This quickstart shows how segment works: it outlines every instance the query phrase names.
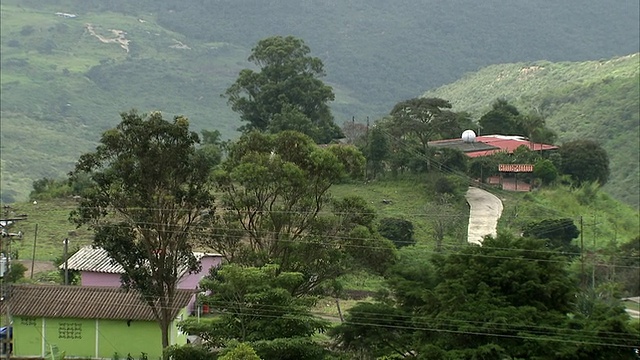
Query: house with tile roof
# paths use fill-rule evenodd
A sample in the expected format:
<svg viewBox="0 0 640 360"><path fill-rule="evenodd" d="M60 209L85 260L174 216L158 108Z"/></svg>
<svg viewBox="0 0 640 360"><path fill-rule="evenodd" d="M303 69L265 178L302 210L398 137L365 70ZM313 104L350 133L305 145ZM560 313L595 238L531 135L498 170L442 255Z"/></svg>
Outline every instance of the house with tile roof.
<svg viewBox="0 0 640 360"><path fill-rule="evenodd" d="M89 246L85 246L80 249L68 259L67 264L68 269L74 271L79 271L81 279L81 286L121 287L121 283L120 279L125 270L111 259L106 250L98 247ZM201 264L201 270L196 273L189 273L186 267L180 270L180 279L177 286L180 289L194 290L198 288L199 283L202 278L208 275L211 268L219 266L222 260L222 255L215 253L210 253L194 252L195 257ZM195 301L195 295L188 305L189 312L193 311ZM64 263L59 266L62 271L65 266Z"/></svg>
<svg viewBox="0 0 640 360"><path fill-rule="evenodd" d="M162 359L161 330L151 309L140 297L137 292L111 287L45 285L15 285L11 287L9 299L2 303L3 313L9 305L13 324L13 358L42 358L54 349L65 353L67 358L79 357L85 359L112 359L116 355L121 358L127 358L128 354L138 359L144 352L149 360ZM186 335L181 333L177 327L177 323L188 315L187 306L193 295L194 290L177 290L176 296L171 308L171 316L174 320L170 325L170 344L182 345L187 343Z"/></svg>

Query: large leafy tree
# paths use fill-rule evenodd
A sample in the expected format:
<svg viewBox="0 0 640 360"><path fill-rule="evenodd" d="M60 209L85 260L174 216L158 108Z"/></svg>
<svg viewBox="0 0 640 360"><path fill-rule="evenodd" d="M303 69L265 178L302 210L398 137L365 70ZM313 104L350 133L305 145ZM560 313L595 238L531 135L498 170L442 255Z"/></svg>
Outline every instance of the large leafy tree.
<svg viewBox="0 0 640 360"><path fill-rule="evenodd" d="M222 268L213 270L211 275L203 279L200 285L202 290L209 291L210 295L202 297L201 301L216 311L217 316L211 322L202 322L190 321L183 324L185 331L199 335L206 340L206 346L219 349L232 346L235 341L249 342L261 358L270 359L315 359L319 356L310 356L315 353L323 353L322 347L310 338L318 331L322 331L328 327L328 322L312 315L310 311L315 301L312 297L292 295L293 290L305 281L303 274L279 271L277 265L267 265L263 267L244 267L234 264L226 264Z"/></svg>
<svg viewBox="0 0 640 360"><path fill-rule="evenodd" d="M570 175L577 183L590 182L597 182L603 185L607 182L610 174L608 153L596 142L591 140L575 140L566 143L561 146L559 151L561 159L561 172Z"/></svg>
<svg viewBox="0 0 640 360"><path fill-rule="evenodd" d="M468 246L459 251L431 258L429 254L417 248L401 249L399 262L390 269L387 279L393 294L390 298L375 306L366 304L352 308L345 323L337 328L333 334L342 346L363 351L375 356L400 354L405 357L470 359L521 358L554 359L608 358L612 354L621 359L633 359L633 343L637 344L637 333L632 330L622 307L592 299L579 304L581 297L573 280L567 271L566 258L547 248L542 240L500 234L495 238L487 237L481 246ZM367 339L364 334L370 330L375 339Z"/></svg>
<svg viewBox="0 0 640 360"><path fill-rule="evenodd" d="M347 224L347 218L360 209L357 202L349 203L354 209L330 211L329 187L344 178L346 170L362 171L362 156L356 151L341 152L332 147L326 148L318 147L308 136L292 131L286 131L273 135L255 132L244 135L230 148L228 157L215 176L217 189L221 194L220 204L225 210L218 214L212 227L212 236L205 240L205 244L222 253L228 260L250 266L261 266L271 263L279 264L279 271L303 273L307 281L294 291L298 293L306 293L326 280L334 278L343 273L347 267L362 262L354 261L353 256L367 256L365 251L347 251L358 245L353 241L368 241L384 243L376 233L365 239L349 236L356 224ZM372 249L382 251L379 246Z"/></svg>
<svg viewBox="0 0 640 360"><path fill-rule="evenodd" d="M88 173L93 186L86 192L77 209L71 213L71 218L78 226L87 225L95 231L94 244L105 249L113 260L123 267L122 283L124 287L136 290L151 308L162 330L162 344L166 347L169 343L169 326L179 277L183 271L195 271L200 267L192 252L191 235L203 220L201 213L212 208L214 200L208 185L210 162L205 156L197 153L195 145L200 141L196 133L189 131L189 121L183 117L176 117L172 122L164 120L159 112L154 112L146 116L133 111L121 114L122 121L117 127L104 133L96 150L81 156L70 176L72 183Z"/></svg>
<svg viewBox="0 0 640 360"><path fill-rule="evenodd" d="M274 133L285 130L296 130L311 136L316 142L325 143L341 136L341 131L335 123L328 104L335 97L331 87L323 83L319 78L325 75L322 62L319 58L310 56L310 49L301 39L290 36L274 36L259 41L252 51L249 60L259 67L259 71L243 69L234 83L226 90L225 94L232 109L241 115L241 119L247 123L243 128L245 131L256 130Z"/></svg>
<svg viewBox="0 0 640 360"><path fill-rule="evenodd" d="M516 107L508 103L508 101L504 99L498 99L492 104L492 108L480 118L479 123L482 130L482 134L522 135L525 135L525 131L520 125L518 118L521 114Z"/></svg>
<svg viewBox="0 0 640 360"><path fill-rule="evenodd" d="M580 248L575 245L572 245L572 240L578 237L580 232L572 219L568 218L561 218L559 219L545 219L541 221L530 222L530 223L523 227L523 236L547 240L547 246L554 249L557 249L570 256L579 254Z"/></svg>
<svg viewBox="0 0 640 360"><path fill-rule="evenodd" d="M453 129L459 128L458 118L455 113L448 111L452 106L448 101L438 98L414 98L397 103L392 110L390 114L394 125L404 136L410 134L416 137L424 151L428 146L428 142L434 140L444 133L448 133ZM458 132L462 134L462 129Z"/></svg>

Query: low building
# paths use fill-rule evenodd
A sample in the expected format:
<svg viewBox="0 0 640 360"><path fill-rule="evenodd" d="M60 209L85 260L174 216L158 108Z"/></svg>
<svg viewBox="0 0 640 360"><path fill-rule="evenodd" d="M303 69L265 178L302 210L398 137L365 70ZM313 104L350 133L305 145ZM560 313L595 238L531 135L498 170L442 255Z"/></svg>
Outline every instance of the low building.
<svg viewBox="0 0 640 360"><path fill-rule="evenodd" d="M543 152L559 149L554 145L538 143L533 142L524 137L520 136L492 135L478 136L473 135L456 139L448 139L429 142L429 146L436 148L445 148L456 149L461 151L471 158L486 156L501 152L511 153L521 146L524 146L531 150Z"/></svg>
<svg viewBox="0 0 640 360"><path fill-rule="evenodd" d="M42 358L56 350L60 353L64 352L66 358L101 359L126 358L129 354L134 358L140 358L143 352L151 360L162 358L161 330L150 308L135 291L126 291L119 288L103 287L47 285L13 285L8 302L13 322L13 358ZM171 316L174 320L170 325L170 344L184 345L188 338L178 330L176 324L188 315L187 305L193 294L193 290L178 290L174 303L171 307Z"/></svg>
<svg viewBox="0 0 640 360"><path fill-rule="evenodd" d="M121 287L121 276L124 272L123 267L114 262L105 250L98 247L86 246L81 248L68 259L67 264L68 270L80 272L81 280L81 286ZM195 252L194 255L201 264L201 270L196 273L189 273L186 267L180 270L180 279L177 285L178 289L197 290L201 279L209 274L210 269L221 264L222 258L221 254ZM195 300L195 294L188 305L189 312L192 313ZM64 262L60 267L62 271L65 266Z"/></svg>

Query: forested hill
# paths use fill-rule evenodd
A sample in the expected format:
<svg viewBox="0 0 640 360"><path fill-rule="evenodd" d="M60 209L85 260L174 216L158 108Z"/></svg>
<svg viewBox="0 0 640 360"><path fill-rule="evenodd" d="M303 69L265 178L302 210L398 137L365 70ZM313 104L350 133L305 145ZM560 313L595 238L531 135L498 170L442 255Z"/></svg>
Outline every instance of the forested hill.
<svg viewBox="0 0 640 360"><path fill-rule="evenodd" d="M2 197L6 201L24 198L35 178L64 176L80 153L93 148L101 132L118 123L118 113L135 107L142 111L161 110L169 114L184 114L190 118L196 129L219 129L226 138L236 136L238 118L219 95L234 81L240 69L248 67L247 56L257 40L274 35L292 35L302 38L325 64L326 80L336 91L336 100L332 108L339 124L353 116L375 118L390 111L395 103L457 79L465 73L491 64L542 59L561 61L609 58L637 51L639 46L638 1L586 2L580 0L550 1L466 1L404 0L399 3L380 0L280 0L276 1L244 0L181 1L175 0L54 0L3 0L0 6L1 86L0 90Z"/></svg>
<svg viewBox="0 0 640 360"><path fill-rule="evenodd" d="M543 115L550 127L558 133L561 142L581 138L593 139L601 143L608 152L611 163L611 178L604 188L615 197L636 207L640 205L639 183L640 113L640 54L635 54L603 61L567 62L555 63L544 61L495 65L483 69L449 85L427 92L425 96L441 97L450 100L456 109L469 111L477 115L487 110L496 98L505 98L521 109Z"/></svg>

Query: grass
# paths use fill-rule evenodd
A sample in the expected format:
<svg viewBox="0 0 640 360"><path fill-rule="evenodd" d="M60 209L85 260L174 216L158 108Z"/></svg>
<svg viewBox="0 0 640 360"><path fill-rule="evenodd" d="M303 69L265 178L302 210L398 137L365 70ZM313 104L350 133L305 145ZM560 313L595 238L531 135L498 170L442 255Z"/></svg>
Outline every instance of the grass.
<svg viewBox="0 0 640 360"><path fill-rule="evenodd" d="M358 196L363 198L375 209L378 219L389 217L403 218L411 221L414 227L414 239L419 243L433 245L432 217L434 210L430 206L433 201L434 194L429 185L429 177L425 175L405 175L394 179L390 177L384 179L362 183L340 184L333 186L330 191L333 197ZM467 221L460 221L445 240L446 242L457 243L466 241ZM462 200L456 207L463 214L461 218L468 219L468 209Z"/></svg>
<svg viewBox="0 0 640 360"><path fill-rule="evenodd" d="M69 214L76 206L75 201L56 199L47 201L40 201L36 204L24 203L12 206L13 214L26 214L29 218L18 222L11 228L12 232L23 231L23 238L19 240L13 240L11 250L18 253L18 259L32 259L34 240L36 240L35 260L51 261L63 255L63 239L68 238L70 242L69 247L70 252L75 248L90 244L92 240L92 233L83 228L77 229L68 220ZM37 237L36 234L36 224L37 226Z"/></svg>
<svg viewBox="0 0 640 360"><path fill-rule="evenodd" d="M332 322L340 322L340 316L335 299L330 297L326 297L320 299L315 306L311 309L312 314L322 317L331 321ZM349 309L356 305L360 302L373 301L372 297L359 300L349 299L339 299L340 309L343 315L344 316Z"/></svg>
<svg viewBox="0 0 640 360"><path fill-rule="evenodd" d="M568 187L559 185L554 187L545 188L528 193L516 193L498 192L499 196L503 199L504 208L498 227L519 234L523 226L530 222L542 220L548 218L571 218L579 229L582 218L582 233L586 250L603 248L614 241L618 243L630 241L640 235L640 214L630 206L615 200L604 191L600 190L588 196L584 194L584 189L572 189Z"/></svg>

